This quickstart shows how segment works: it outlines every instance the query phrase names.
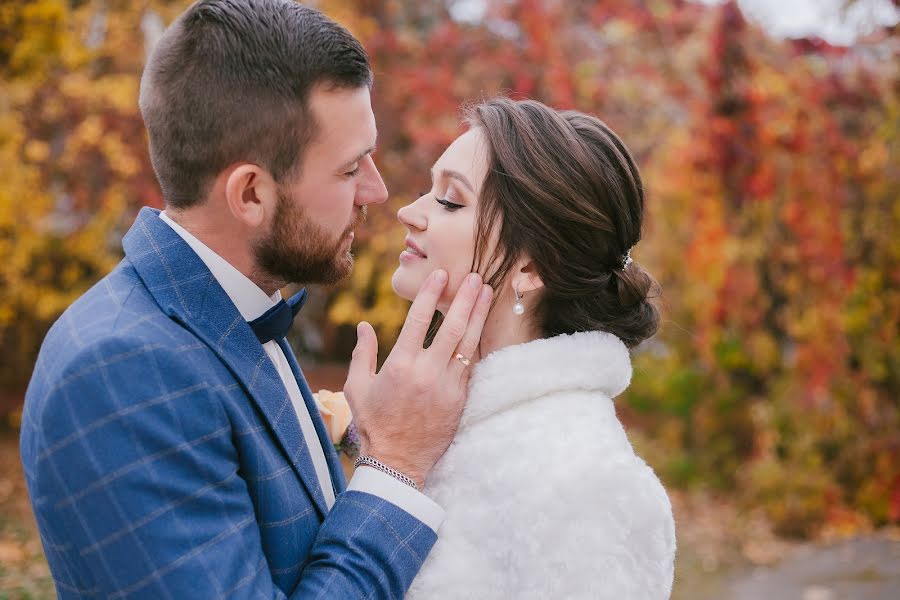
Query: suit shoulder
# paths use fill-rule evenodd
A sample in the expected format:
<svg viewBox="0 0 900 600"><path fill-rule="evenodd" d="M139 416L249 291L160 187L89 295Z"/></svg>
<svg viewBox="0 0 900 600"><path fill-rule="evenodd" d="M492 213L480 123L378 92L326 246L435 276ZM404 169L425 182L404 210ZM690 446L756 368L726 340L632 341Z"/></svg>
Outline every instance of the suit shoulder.
<svg viewBox="0 0 900 600"><path fill-rule="evenodd" d="M161 321L168 319L153 299L133 268L127 260L123 260L113 271L101 279L78 298L66 309L49 330L43 346L72 344L76 348L96 340L127 331L135 326L144 324L155 318Z"/></svg>
<svg viewBox="0 0 900 600"><path fill-rule="evenodd" d="M80 413L112 407L118 409L189 390L197 391L221 383L221 372L211 350L193 334L171 319L158 307L126 260L99 282L74 303L54 324L43 343L26 394L23 421L28 417L39 423L49 414L59 411Z"/></svg>
<svg viewBox="0 0 900 600"><path fill-rule="evenodd" d="M41 378L58 380L87 366L106 364L111 358L152 351L162 354L176 353L199 344L195 336L168 317L155 302L127 260L123 260L113 271L94 285L67 308L49 330L41 346L31 381Z"/></svg>
<svg viewBox="0 0 900 600"><path fill-rule="evenodd" d="M227 426L228 418L222 405L223 391L235 383L221 375L221 370L215 370L209 348L194 337L174 343L170 337L132 330L120 331L111 329L78 344L71 343L69 348L43 348L26 393L22 416L21 435L22 456L34 458L44 451L71 439L81 439L83 432L90 432L91 436L145 428L150 423L168 423L166 431L183 432L186 424L204 431Z"/></svg>

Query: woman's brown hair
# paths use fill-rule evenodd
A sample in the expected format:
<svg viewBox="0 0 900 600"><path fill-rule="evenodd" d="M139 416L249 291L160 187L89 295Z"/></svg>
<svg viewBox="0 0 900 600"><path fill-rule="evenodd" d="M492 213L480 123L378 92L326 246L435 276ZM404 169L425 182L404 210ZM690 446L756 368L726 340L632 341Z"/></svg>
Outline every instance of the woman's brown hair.
<svg viewBox="0 0 900 600"><path fill-rule="evenodd" d="M630 249L640 240L644 208L643 188L638 168L624 143L600 119L575 111L557 111L537 101L499 98L469 107L464 114L469 125L482 128L488 147L489 169L481 191L476 221L474 269L482 273L487 284L498 290L520 257L528 255L545 286L534 310L537 325L545 337L580 331L603 330L615 335L631 348L655 333L659 324L659 311L649 300L659 286L636 262L625 261ZM489 257L487 250L494 239L498 246Z"/></svg>

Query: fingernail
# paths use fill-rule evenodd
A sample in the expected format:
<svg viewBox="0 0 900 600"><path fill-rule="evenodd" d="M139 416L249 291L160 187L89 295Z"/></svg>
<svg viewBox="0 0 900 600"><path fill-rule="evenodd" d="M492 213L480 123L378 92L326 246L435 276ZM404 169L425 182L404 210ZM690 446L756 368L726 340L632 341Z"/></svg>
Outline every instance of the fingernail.
<svg viewBox="0 0 900 600"><path fill-rule="evenodd" d="M446 283L447 279L447 274L445 271L441 270L437 270L435 273L435 279L437 283L442 284Z"/></svg>
<svg viewBox="0 0 900 600"><path fill-rule="evenodd" d="M468 276L467 280L469 286L473 288L477 288L481 285L480 276L473 273Z"/></svg>
<svg viewBox="0 0 900 600"><path fill-rule="evenodd" d="M485 302L489 301L492 295L492 288L487 285L483 285L478 297L478 302Z"/></svg>

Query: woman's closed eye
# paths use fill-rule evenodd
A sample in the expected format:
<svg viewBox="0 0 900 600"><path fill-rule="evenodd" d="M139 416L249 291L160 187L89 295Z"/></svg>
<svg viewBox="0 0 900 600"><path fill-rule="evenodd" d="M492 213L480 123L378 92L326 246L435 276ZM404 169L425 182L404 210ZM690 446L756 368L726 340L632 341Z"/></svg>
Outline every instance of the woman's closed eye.
<svg viewBox="0 0 900 600"><path fill-rule="evenodd" d="M435 193L434 197L435 201L443 206L445 210L449 212L453 212L465 206L451 201L446 198L440 198ZM420 198L432 192L424 191L426 192L420 192L419 196Z"/></svg>
<svg viewBox="0 0 900 600"><path fill-rule="evenodd" d="M435 201L442 205L447 211L452 212L464 207L464 205L459 204L452 202L445 198L440 198L436 196Z"/></svg>

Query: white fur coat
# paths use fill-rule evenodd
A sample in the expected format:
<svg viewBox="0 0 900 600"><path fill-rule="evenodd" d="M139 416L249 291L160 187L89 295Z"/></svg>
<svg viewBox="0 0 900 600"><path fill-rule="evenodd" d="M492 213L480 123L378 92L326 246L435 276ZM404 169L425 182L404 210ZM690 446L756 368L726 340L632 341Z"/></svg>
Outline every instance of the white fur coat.
<svg viewBox="0 0 900 600"><path fill-rule="evenodd" d="M674 522L668 496L651 468L635 455L610 401L627 387L632 373L628 350L616 336L601 332L588 332L543 339L498 350L474 366L467 406L455 439L428 479L426 493L446 509L446 519L438 532L438 540L406 597L413 600L472 599L560 599L659 600L670 598L675 550Z"/></svg>

